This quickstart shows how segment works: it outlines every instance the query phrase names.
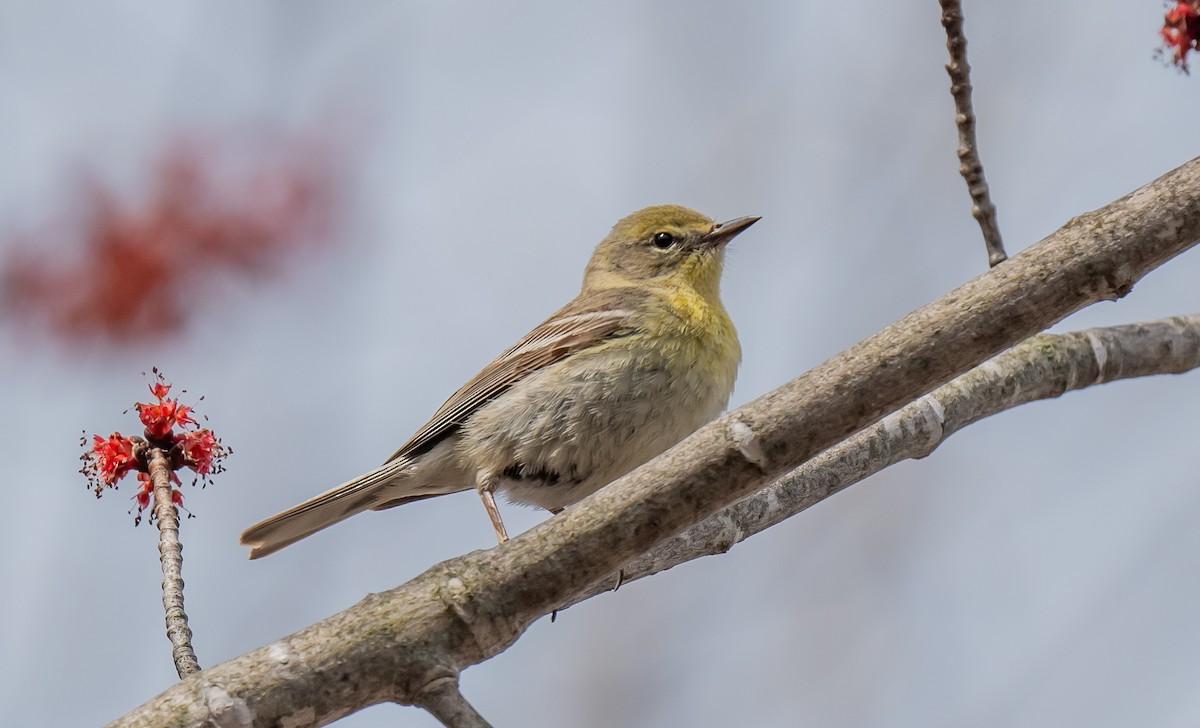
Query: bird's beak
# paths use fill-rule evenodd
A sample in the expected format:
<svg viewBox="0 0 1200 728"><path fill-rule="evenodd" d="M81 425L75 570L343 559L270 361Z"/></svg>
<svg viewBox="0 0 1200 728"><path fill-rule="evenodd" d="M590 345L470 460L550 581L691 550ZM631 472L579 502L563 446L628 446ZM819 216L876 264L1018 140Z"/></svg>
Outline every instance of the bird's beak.
<svg viewBox="0 0 1200 728"><path fill-rule="evenodd" d="M727 243L743 231L762 218L759 216L747 216L720 223L716 223L703 240L708 244L714 246L722 245Z"/></svg>

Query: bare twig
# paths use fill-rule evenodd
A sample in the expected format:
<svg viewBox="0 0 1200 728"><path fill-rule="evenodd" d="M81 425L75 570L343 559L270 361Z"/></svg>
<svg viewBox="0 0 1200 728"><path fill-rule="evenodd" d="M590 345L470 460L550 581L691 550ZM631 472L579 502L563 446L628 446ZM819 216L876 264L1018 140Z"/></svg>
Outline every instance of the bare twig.
<svg viewBox="0 0 1200 728"><path fill-rule="evenodd" d="M414 703L426 710L448 728L491 728L490 724L477 712L461 694L456 677L442 677L432 681L415 696Z"/></svg>
<svg viewBox="0 0 1200 728"><path fill-rule="evenodd" d="M942 10L941 21L946 31L950 63L945 66L951 80L951 91L956 109L956 123L958 131L958 145L957 152L960 162L960 172L966 182L972 201L972 214L980 224L991 267L1007 259L996 217L996 211L991 199L978 149L975 129L976 121L971 99L972 89L966 51L966 40L963 30L963 15L960 0L939 0Z"/></svg>
<svg viewBox="0 0 1200 728"><path fill-rule="evenodd" d="M1143 323L1085 330L1061 335L1041 334L1001 354L818 455L767 488L674 537L622 568L625 581L640 579L703 556L724 553L738 543L802 511L820 501L902 460L926 457L955 432L982 419L1020 405L1109 382L1160 374L1177 374L1200 368L1200 313ZM575 599L575 603L612 589L612 577L606 577Z"/></svg>
<svg viewBox="0 0 1200 728"><path fill-rule="evenodd" d="M171 468L169 460L161 448L156 447L149 449L148 468L154 492L154 512L160 536L159 541L160 560L163 572L162 584L167 634L172 646L172 657L178 674L181 679L201 670L191 643L192 634L184 607L184 583L182 577L182 546L178 536L179 524L178 512L172 498Z"/></svg>
<svg viewBox="0 0 1200 728"><path fill-rule="evenodd" d="M257 725L321 725L369 705L389 701L409 704L435 678L453 675L506 649L535 621L654 546L750 494L850 435L1090 303L1121 298L1146 273L1194 245L1200 237L1200 159L1190 162L1101 209L1076 218L1039 243L768 394L715 420L675 447L564 512L499 546L446 560L399 587L366 597L358 604L277 641L193 675L110 725L117 726L206 726L217 710L208 696L219 691L221 715L251 715Z"/></svg>

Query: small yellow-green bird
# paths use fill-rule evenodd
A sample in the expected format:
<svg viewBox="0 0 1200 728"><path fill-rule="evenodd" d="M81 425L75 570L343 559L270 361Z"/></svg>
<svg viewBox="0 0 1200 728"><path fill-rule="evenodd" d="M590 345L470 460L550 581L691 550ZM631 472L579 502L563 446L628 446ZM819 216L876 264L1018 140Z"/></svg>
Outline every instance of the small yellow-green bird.
<svg viewBox="0 0 1200 728"><path fill-rule="evenodd" d="M725 244L759 219L753 216L719 223L684 206L664 205L645 208L620 220L597 246L585 270L581 292L456 391L415 434L380 467L246 529L240 543L251 547L250 558L262 557L359 512L384 509L430 497L476 488L501 543L508 538L493 496L499 490L514 502L538 505L555 514L658 455L718 415L728 404L741 356L736 331L718 296Z"/></svg>

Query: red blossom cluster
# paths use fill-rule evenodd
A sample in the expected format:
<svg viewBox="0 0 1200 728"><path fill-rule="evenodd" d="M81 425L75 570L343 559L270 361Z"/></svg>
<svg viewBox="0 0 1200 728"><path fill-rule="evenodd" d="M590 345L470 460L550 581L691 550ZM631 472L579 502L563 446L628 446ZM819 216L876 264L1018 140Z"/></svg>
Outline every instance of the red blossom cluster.
<svg viewBox="0 0 1200 728"><path fill-rule="evenodd" d="M178 399L167 397L171 386L159 380L149 386L157 401L153 403L135 403L134 407L138 411L140 419L146 429L147 437L157 441L168 437L176 425L182 428L197 424L192 414L193 408L179 403Z"/></svg>
<svg viewBox="0 0 1200 728"><path fill-rule="evenodd" d="M172 469L171 476L173 484L171 496L175 506L182 506L183 496L176 486L182 484L175 471L185 467L194 471L203 484L207 484L209 476L223 471L222 461L231 451L207 428L199 427L193 415L194 408L180 403L178 399L169 397L171 387L155 368L155 381L148 386L156 401L149 403L138 402L134 406L145 429L143 437L123 435L116 431L106 438L95 434L90 445L83 454L84 466L81 471L88 477L89 484L98 498L106 487L116 488L118 481L130 472L136 471L139 485L134 497L138 512L135 523L140 522L141 513L153 503L153 487L148 470L148 454L156 447L166 454Z"/></svg>
<svg viewBox="0 0 1200 728"><path fill-rule="evenodd" d="M103 485L113 486L131 470L138 466L134 453L134 442L118 432L114 432L106 439L98 435L93 436L94 441L90 455L94 460L98 486L96 492L98 496Z"/></svg>
<svg viewBox="0 0 1200 728"><path fill-rule="evenodd" d="M1164 25L1159 32L1173 63L1186 73L1188 69L1187 57L1190 51L1200 49L1197 42L1200 37L1200 0L1179 0L1171 4L1164 17Z"/></svg>
<svg viewBox="0 0 1200 728"><path fill-rule="evenodd" d="M124 200L107 184L85 176L78 199L65 200L56 218L70 227L14 236L0 265L0 309L23 323L47 329L67 341L108 340L122 342L150 339L178 331L211 297L213 274L231 272L263 277L279 271L300 246L329 241L334 212L335 166L329 145L282 139L248 148L208 141L178 140L167 144L147 186L152 191L141 204Z"/></svg>

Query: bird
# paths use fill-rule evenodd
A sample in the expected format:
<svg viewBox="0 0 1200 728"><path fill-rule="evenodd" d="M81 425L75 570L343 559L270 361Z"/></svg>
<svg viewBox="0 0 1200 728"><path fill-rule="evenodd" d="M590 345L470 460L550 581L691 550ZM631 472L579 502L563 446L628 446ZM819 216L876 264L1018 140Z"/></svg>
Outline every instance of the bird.
<svg viewBox="0 0 1200 728"><path fill-rule="evenodd" d="M457 391L383 465L247 528L239 538L253 559L265 556L360 512L385 509L436 496L473 489L477 490L500 544L509 539L494 496L499 491L512 503L538 506L556 514L670 448L726 409L742 356L736 330L718 294L727 243L761 218L755 215L719 222L682 205L655 205L621 218L598 244L586 266L580 293L491 362Z"/></svg>

